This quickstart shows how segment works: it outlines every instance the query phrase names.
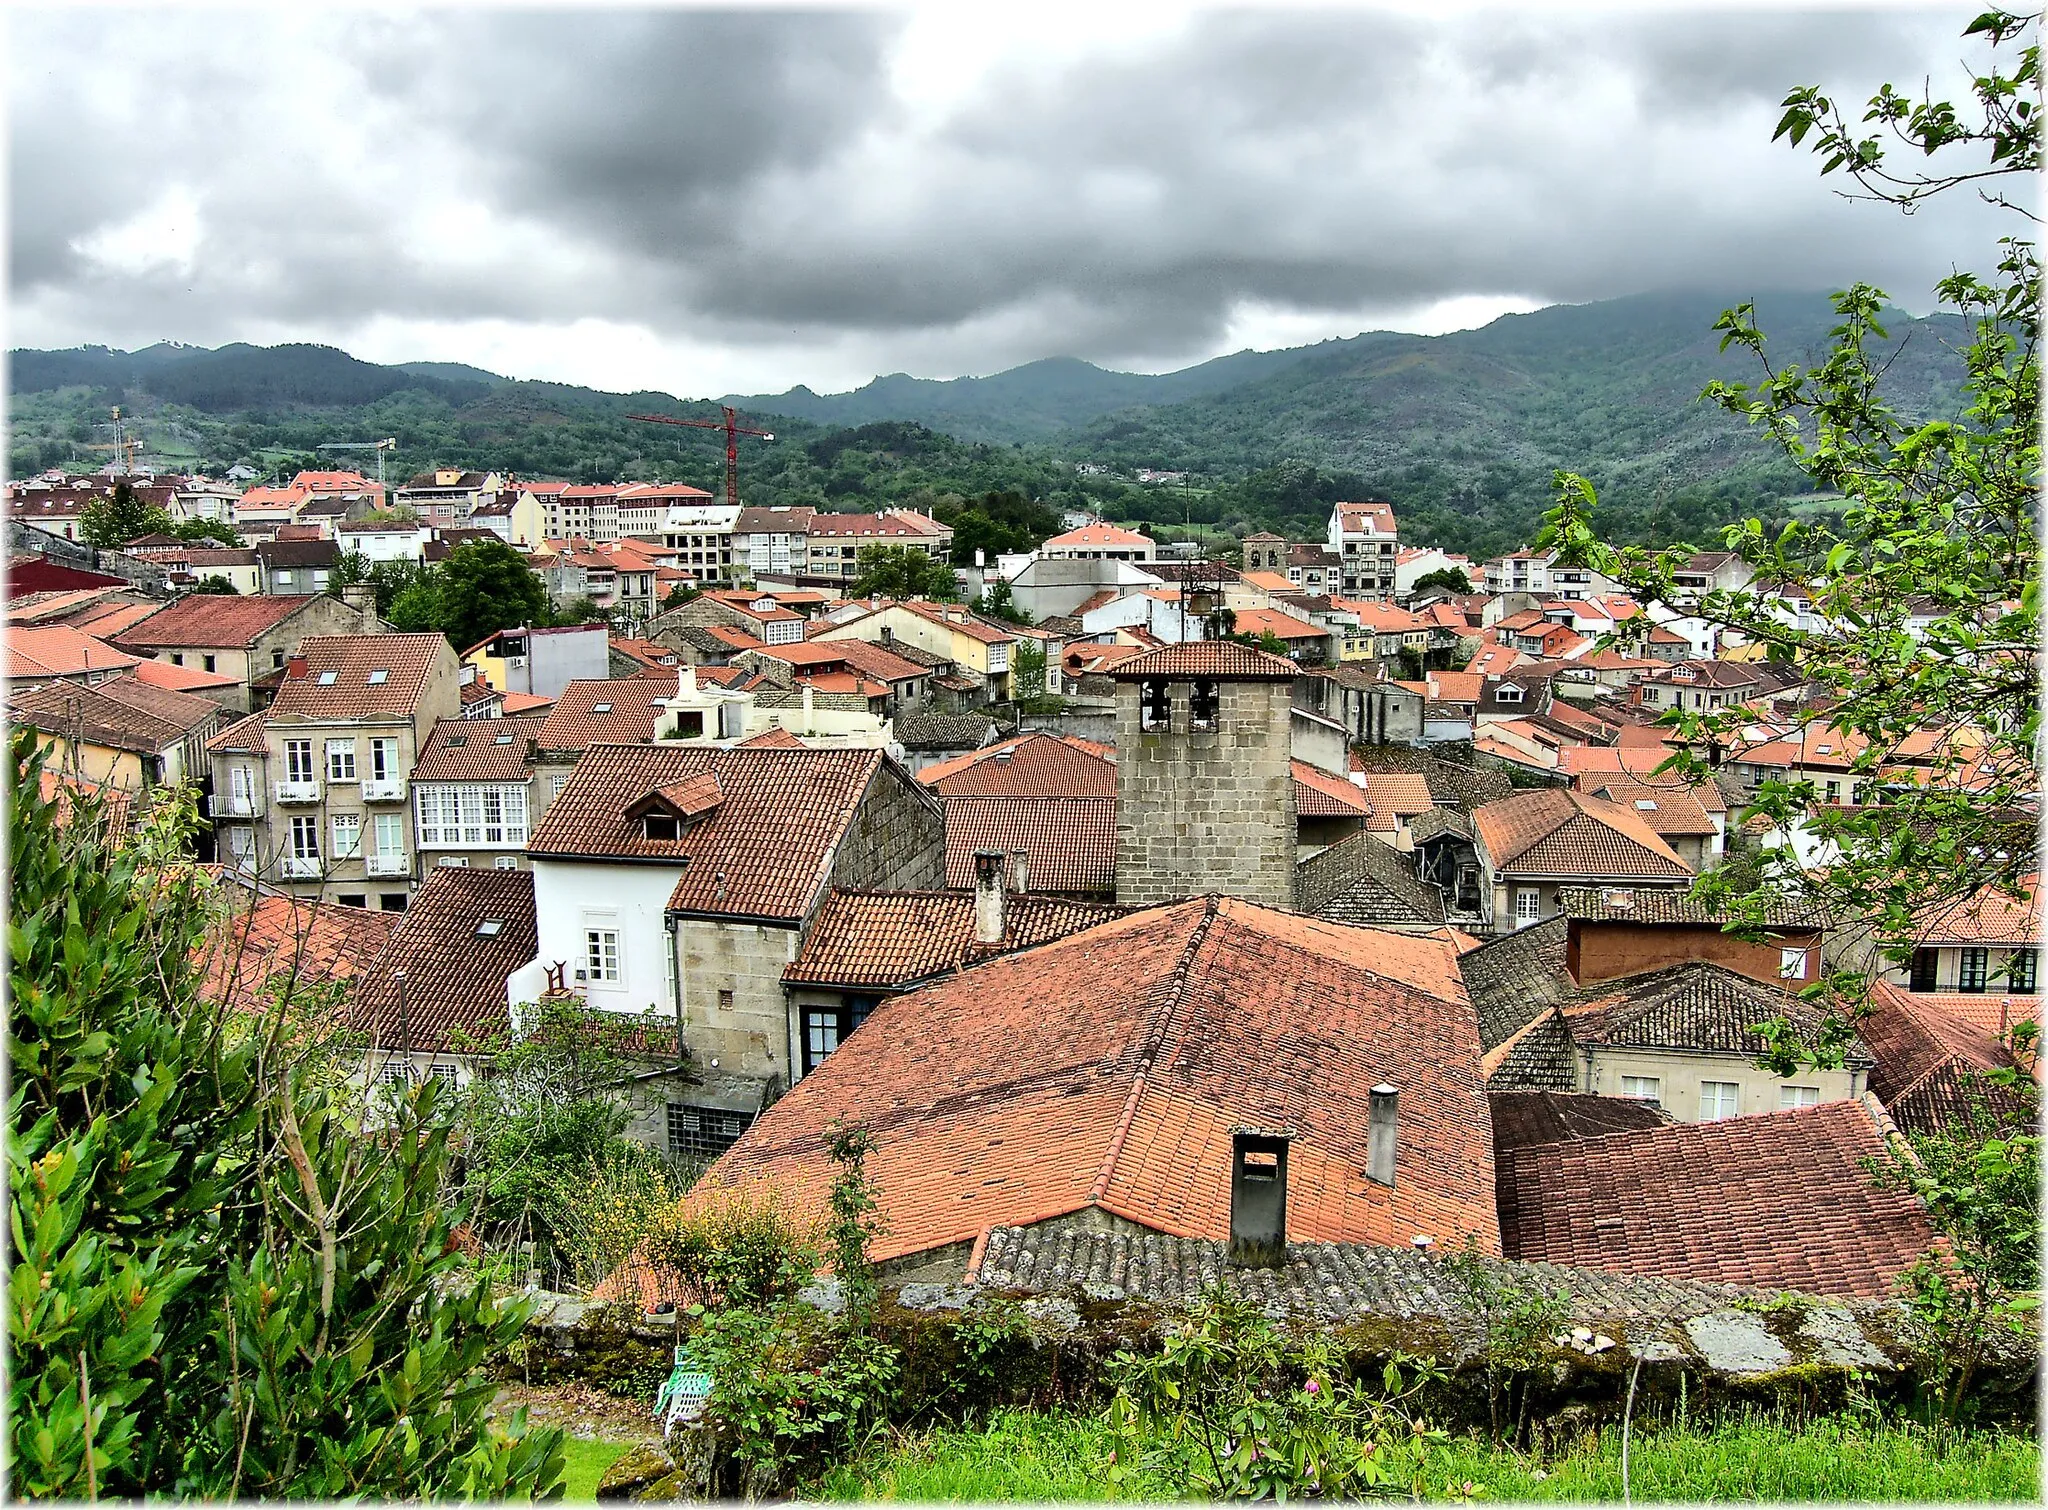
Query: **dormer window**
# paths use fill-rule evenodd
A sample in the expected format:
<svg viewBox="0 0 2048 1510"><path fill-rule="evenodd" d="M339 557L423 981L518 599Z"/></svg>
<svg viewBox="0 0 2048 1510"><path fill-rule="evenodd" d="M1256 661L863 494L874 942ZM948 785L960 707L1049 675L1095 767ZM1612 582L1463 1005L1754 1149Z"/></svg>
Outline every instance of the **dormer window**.
<svg viewBox="0 0 2048 1510"><path fill-rule="evenodd" d="M643 835L650 840L677 840L680 836L680 822L674 814L650 812L643 816Z"/></svg>
<svg viewBox="0 0 2048 1510"><path fill-rule="evenodd" d="M1196 730L1214 730L1217 725L1220 703L1220 699L1216 684L1213 680L1201 679L1193 683L1190 701L1190 728Z"/></svg>
<svg viewBox="0 0 2048 1510"><path fill-rule="evenodd" d="M1518 704L1524 701L1523 689L1519 685L1511 684L1506 684L1499 687L1496 691L1496 702L1504 704Z"/></svg>
<svg viewBox="0 0 2048 1510"><path fill-rule="evenodd" d="M1154 678L1140 681L1140 702L1141 730L1162 730L1171 727L1171 701L1168 683L1163 679Z"/></svg>

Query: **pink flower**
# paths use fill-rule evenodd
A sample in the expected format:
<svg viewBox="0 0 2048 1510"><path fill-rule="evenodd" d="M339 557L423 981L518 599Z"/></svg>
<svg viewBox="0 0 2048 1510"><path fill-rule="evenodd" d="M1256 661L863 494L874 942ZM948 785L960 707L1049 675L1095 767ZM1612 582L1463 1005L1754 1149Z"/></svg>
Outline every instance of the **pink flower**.
<svg viewBox="0 0 2048 1510"><path fill-rule="evenodd" d="M1318 1382L1312 1379L1305 1384L1305 1392L1312 1395L1319 1392Z"/></svg>

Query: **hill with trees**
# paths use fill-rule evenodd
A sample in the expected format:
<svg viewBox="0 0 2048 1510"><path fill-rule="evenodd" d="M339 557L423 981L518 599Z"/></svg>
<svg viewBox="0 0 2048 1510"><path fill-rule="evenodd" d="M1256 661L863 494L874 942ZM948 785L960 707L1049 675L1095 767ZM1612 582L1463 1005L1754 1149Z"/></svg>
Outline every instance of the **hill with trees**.
<svg viewBox="0 0 2048 1510"><path fill-rule="evenodd" d="M1074 507L1210 539L1260 528L1319 537L1330 502L1368 495L1394 500L1408 538L1478 554L1515 546L1534 534L1558 467L1585 474L1601 488L1606 526L1620 542L1694 536L1747 513L1778 521L1814 499L1811 482L1733 417L1697 397L1709 381L1750 377L1751 358L1721 350L1712 323L1735 293L1649 295L1545 310L1434 338L1381 331L1284 352L1243 352L1163 376L1111 372L1068 358L1037 362L993 376L938 382L891 375L846 395L791 392L739 401L779 438L747 443L740 464L745 501L852 510L907 504L946 513L992 493L1044 504L1043 518ZM120 403L160 464L220 471L240 461L267 475L336 462L320 442L396 436L391 475L453 464L589 482L631 478L721 487L723 441L715 432L638 424L627 416L646 411L714 419L716 404L504 378L456 363L378 366L320 346L194 348L162 345L131 354L99 349L11 353L13 471L97 461L110 405ZM1956 320L1887 312L1885 391L1915 419L1954 415L1962 376ZM1824 350L1835 316L1822 295L1759 295L1779 360L1803 361ZM1140 487L1130 476L1139 467L1194 473L1185 487Z"/></svg>

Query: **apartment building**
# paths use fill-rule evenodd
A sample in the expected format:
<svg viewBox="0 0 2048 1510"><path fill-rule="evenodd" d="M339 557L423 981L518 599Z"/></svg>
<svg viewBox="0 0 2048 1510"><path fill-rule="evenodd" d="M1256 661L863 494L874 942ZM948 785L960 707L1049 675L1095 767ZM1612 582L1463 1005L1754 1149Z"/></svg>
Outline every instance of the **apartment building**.
<svg viewBox="0 0 2048 1510"><path fill-rule="evenodd" d="M435 724L460 718L459 663L442 635L314 636L287 662L286 675L270 708L241 720L208 743L214 781L212 809L224 862L254 877L314 900L402 912L419 872L409 819L410 779Z"/></svg>
<svg viewBox="0 0 2048 1510"><path fill-rule="evenodd" d="M1345 595L1375 599L1394 596L1399 548L1398 527L1391 503L1373 500L1358 502L1340 502L1333 507L1329 521L1328 546L1340 556L1342 590Z"/></svg>

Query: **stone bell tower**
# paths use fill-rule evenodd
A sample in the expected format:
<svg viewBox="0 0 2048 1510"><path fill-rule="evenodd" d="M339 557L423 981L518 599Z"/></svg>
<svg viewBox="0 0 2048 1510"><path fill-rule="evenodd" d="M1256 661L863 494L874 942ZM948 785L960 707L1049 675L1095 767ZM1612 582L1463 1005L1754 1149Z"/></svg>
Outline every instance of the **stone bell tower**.
<svg viewBox="0 0 2048 1510"><path fill-rule="evenodd" d="M1197 641L1163 647L1125 660L1108 671L1117 683L1118 829L1117 840L1117 900L1140 905L1214 892L1285 908L1292 907L1296 819L1291 768L1291 690L1298 669L1290 661L1232 641Z"/></svg>

